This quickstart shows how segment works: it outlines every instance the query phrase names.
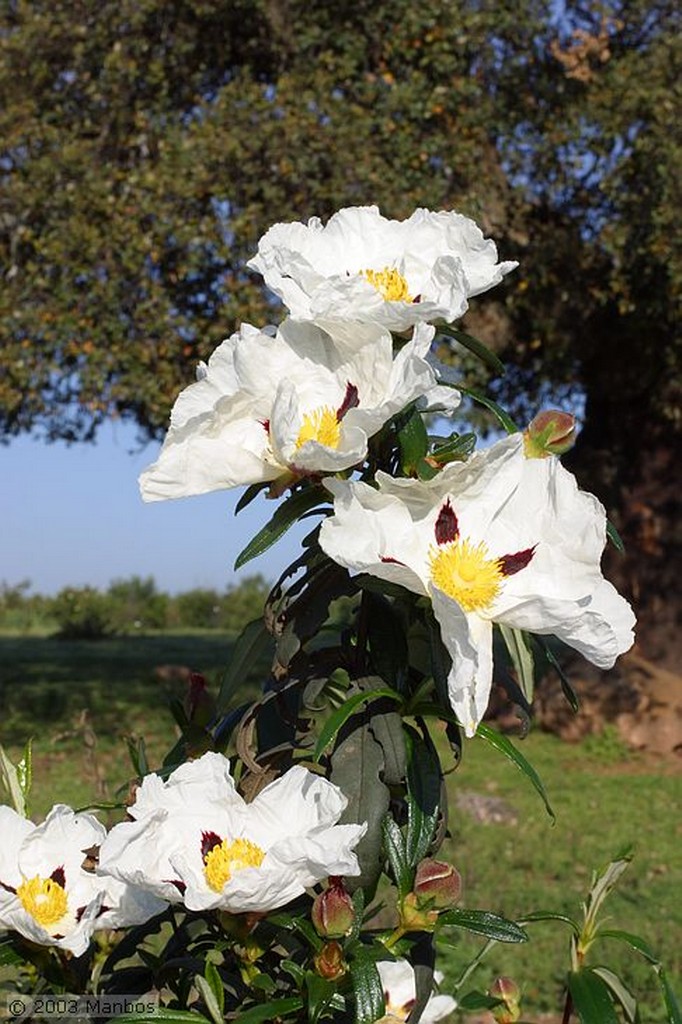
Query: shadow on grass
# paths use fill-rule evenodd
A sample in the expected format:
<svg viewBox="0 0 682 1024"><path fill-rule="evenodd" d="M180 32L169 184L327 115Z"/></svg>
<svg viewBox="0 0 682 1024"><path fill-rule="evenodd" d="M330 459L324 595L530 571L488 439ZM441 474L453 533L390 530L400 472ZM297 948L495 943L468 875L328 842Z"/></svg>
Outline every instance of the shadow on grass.
<svg viewBox="0 0 682 1024"><path fill-rule="evenodd" d="M156 634L116 637L97 641L67 641L52 637L0 636L0 705L3 710L0 726L0 742L6 744L23 743L27 736L47 727L51 730L67 729L76 715L86 708L97 719L99 736L119 735L130 713L145 709L163 712L171 698L185 696L184 669L203 673L212 692L217 693L223 673L229 662L235 638L214 632L197 632L179 634ZM244 680L245 689L257 685L267 670L266 662L253 666Z"/></svg>

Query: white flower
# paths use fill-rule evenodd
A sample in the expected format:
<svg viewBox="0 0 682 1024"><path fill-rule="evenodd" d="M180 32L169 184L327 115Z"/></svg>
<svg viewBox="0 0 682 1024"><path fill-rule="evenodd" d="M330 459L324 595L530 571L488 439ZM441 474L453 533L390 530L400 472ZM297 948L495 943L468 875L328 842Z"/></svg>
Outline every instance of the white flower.
<svg viewBox="0 0 682 1024"><path fill-rule="evenodd" d="M367 825L336 825L348 802L337 786L297 765L264 788L249 805L237 794L226 757L211 752L176 769L166 782L151 774L143 780L129 813L134 820L114 826L100 851L99 871L195 910L218 908L232 912L267 911L281 907L329 875L351 875L360 873L354 850Z"/></svg>
<svg viewBox="0 0 682 1024"><path fill-rule="evenodd" d="M144 471L140 479L142 497L148 501L198 494L218 489L274 480L284 474L333 473L354 466L366 457L368 440L385 422L415 399L442 407L444 395L450 411L459 403L460 394L439 385L436 371L426 361L434 330L423 324L394 358L390 333L376 324L335 323L322 327L313 323L287 320L273 336L247 325L220 345L200 372L200 379L180 393L172 411L170 428L157 462Z"/></svg>
<svg viewBox="0 0 682 1024"><path fill-rule="evenodd" d="M396 961L380 961L376 964L384 991L387 1015L391 1015L399 1021L407 1021L416 997L414 970L409 962L405 960ZM432 995L426 1005L420 1018L420 1024L434 1024L449 1015L457 1006L455 999L447 995ZM434 971L435 984L440 984L443 978L442 972Z"/></svg>
<svg viewBox="0 0 682 1024"><path fill-rule="evenodd" d="M465 464L451 464L432 480L395 479L378 472L379 491L361 483L326 479L325 484L335 497L335 514L323 523L319 541L325 552L353 573L367 572L430 597L452 664L448 680L450 703L469 736L473 735L487 707L492 677L492 622L499 622L537 634L554 634L604 669L633 644L634 617L630 606L601 575L600 561L606 538L605 510L594 496L578 490L575 479L554 456L536 460L525 457L522 434L515 434L474 455Z"/></svg>
<svg viewBox="0 0 682 1024"><path fill-rule="evenodd" d="M143 894L132 893L119 882L112 886L82 866L106 836L106 829L92 815L76 812L63 805L55 805L42 825L37 826L8 807L0 806L0 828L3 838L0 848L0 928L16 931L37 944L53 945L79 956L87 950L93 930L142 923L162 909L163 905Z"/></svg>
<svg viewBox="0 0 682 1024"><path fill-rule="evenodd" d="M293 317L304 319L373 321L395 331L402 331L419 322L452 321L462 316L468 307L467 298L490 289L518 264L514 262L497 263L497 251L493 240L486 240L475 222L455 212L433 212L418 208L405 222L384 218L375 206L345 208L335 213L325 225L316 217L306 223L277 223L260 239L257 255L247 264L262 274L268 287L281 297Z"/></svg>

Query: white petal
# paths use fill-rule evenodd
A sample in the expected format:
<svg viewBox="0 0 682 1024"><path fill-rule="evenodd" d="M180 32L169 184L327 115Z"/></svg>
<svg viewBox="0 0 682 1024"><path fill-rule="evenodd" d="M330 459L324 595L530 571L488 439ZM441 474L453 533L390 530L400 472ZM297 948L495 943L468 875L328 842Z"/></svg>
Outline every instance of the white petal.
<svg viewBox="0 0 682 1024"><path fill-rule="evenodd" d="M354 849L367 831L367 824L336 825L302 836L297 836L281 840L272 846L270 852L271 858L290 868L296 875L302 888L308 888L331 875L338 876L353 876L360 873L360 867Z"/></svg>
<svg viewBox="0 0 682 1024"><path fill-rule="evenodd" d="M76 884L80 875L86 874L81 867L86 855L85 851L100 844L106 836L106 829L94 816L86 813L77 814L70 808L64 805L55 805L49 813L45 821L27 834L22 843L18 859L21 872L27 879L35 876L48 877L60 866L64 869L67 893Z"/></svg>
<svg viewBox="0 0 682 1024"><path fill-rule="evenodd" d="M327 780L300 766L294 766L283 775L267 785L247 807L247 814L244 829L248 838L267 849L284 837L301 836L322 826L334 825L339 819L348 802L341 790Z"/></svg>
<svg viewBox="0 0 682 1024"><path fill-rule="evenodd" d="M24 840L36 827L33 822L17 813L14 809L3 805L0 809L0 833L3 838L0 847L0 883L15 888L22 882L22 876L18 866L18 856L20 847ZM0 905L12 896L0 888Z"/></svg>
<svg viewBox="0 0 682 1024"><path fill-rule="evenodd" d="M432 586L431 590L434 612L441 629L441 637L452 659L452 666L448 676L448 687L450 703L467 736L472 737L487 708L491 689L493 667L492 624L473 613L466 614L456 602Z"/></svg>

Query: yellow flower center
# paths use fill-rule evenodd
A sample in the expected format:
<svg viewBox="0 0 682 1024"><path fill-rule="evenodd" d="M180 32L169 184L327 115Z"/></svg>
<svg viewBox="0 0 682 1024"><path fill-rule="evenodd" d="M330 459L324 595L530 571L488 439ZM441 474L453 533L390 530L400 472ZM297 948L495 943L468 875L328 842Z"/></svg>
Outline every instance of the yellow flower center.
<svg viewBox="0 0 682 1024"><path fill-rule="evenodd" d="M312 440L331 448L338 448L340 437L340 423L336 412L330 406L324 406L304 415L296 442L296 449L300 448L305 443Z"/></svg>
<svg viewBox="0 0 682 1024"><path fill-rule="evenodd" d="M265 853L259 846L247 839L238 838L231 841L224 839L213 847L204 857L205 875L209 886L216 892L222 892L223 887L230 879L233 872L250 867L259 867L265 857Z"/></svg>
<svg viewBox="0 0 682 1024"><path fill-rule="evenodd" d="M372 285L377 289L386 301L396 301L413 302L412 297L409 292L407 281L397 269L387 267L379 271L369 269L361 271L361 275Z"/></svg>
<svg viewBox="0 0 682 1024"><path fill-rule="evenodd" d="M489 559L486 545L482 542L476 545L472 544L466 538L457 540L437 548L433 547L429 553L432 583L455 601L466 611L482 610L488 607L497 595L504 577L501 571L499 559Z"/></svg>
<svg viewBox="0 0 682 1024"><path fill-rule="evenodd" d="M16 893L25 910L41 925L45 928L55 925L68 913L68 903L66 891L59 883L50 878L43 878L36 876L25 881L17 888Z"/></svg>

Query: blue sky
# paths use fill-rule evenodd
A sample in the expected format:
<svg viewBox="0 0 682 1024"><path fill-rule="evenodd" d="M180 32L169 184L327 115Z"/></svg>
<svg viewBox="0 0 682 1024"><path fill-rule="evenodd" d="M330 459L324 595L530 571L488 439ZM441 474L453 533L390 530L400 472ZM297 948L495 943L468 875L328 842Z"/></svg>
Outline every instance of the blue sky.
<svg viewBox="0 0 682 1024"><path fill-rule="evenodd" d="M33 592L52 594L67 585L92 585L104 589L112 579L153 575L160 589L173 593L198 587L223 587L257 571L273 580L299 552L300 539L312 528L312 520L292 529L278 544L235 574L232 568L237 553L278 506L260 496L236 518L233 509L243 489L145 505L138 494L137 475L155 457L159 445L151 444L140 452L136 443L134 427L107 422L96 445L49 444L24 436L0 448L0 580L12 584L29 578Z"/></svg>

